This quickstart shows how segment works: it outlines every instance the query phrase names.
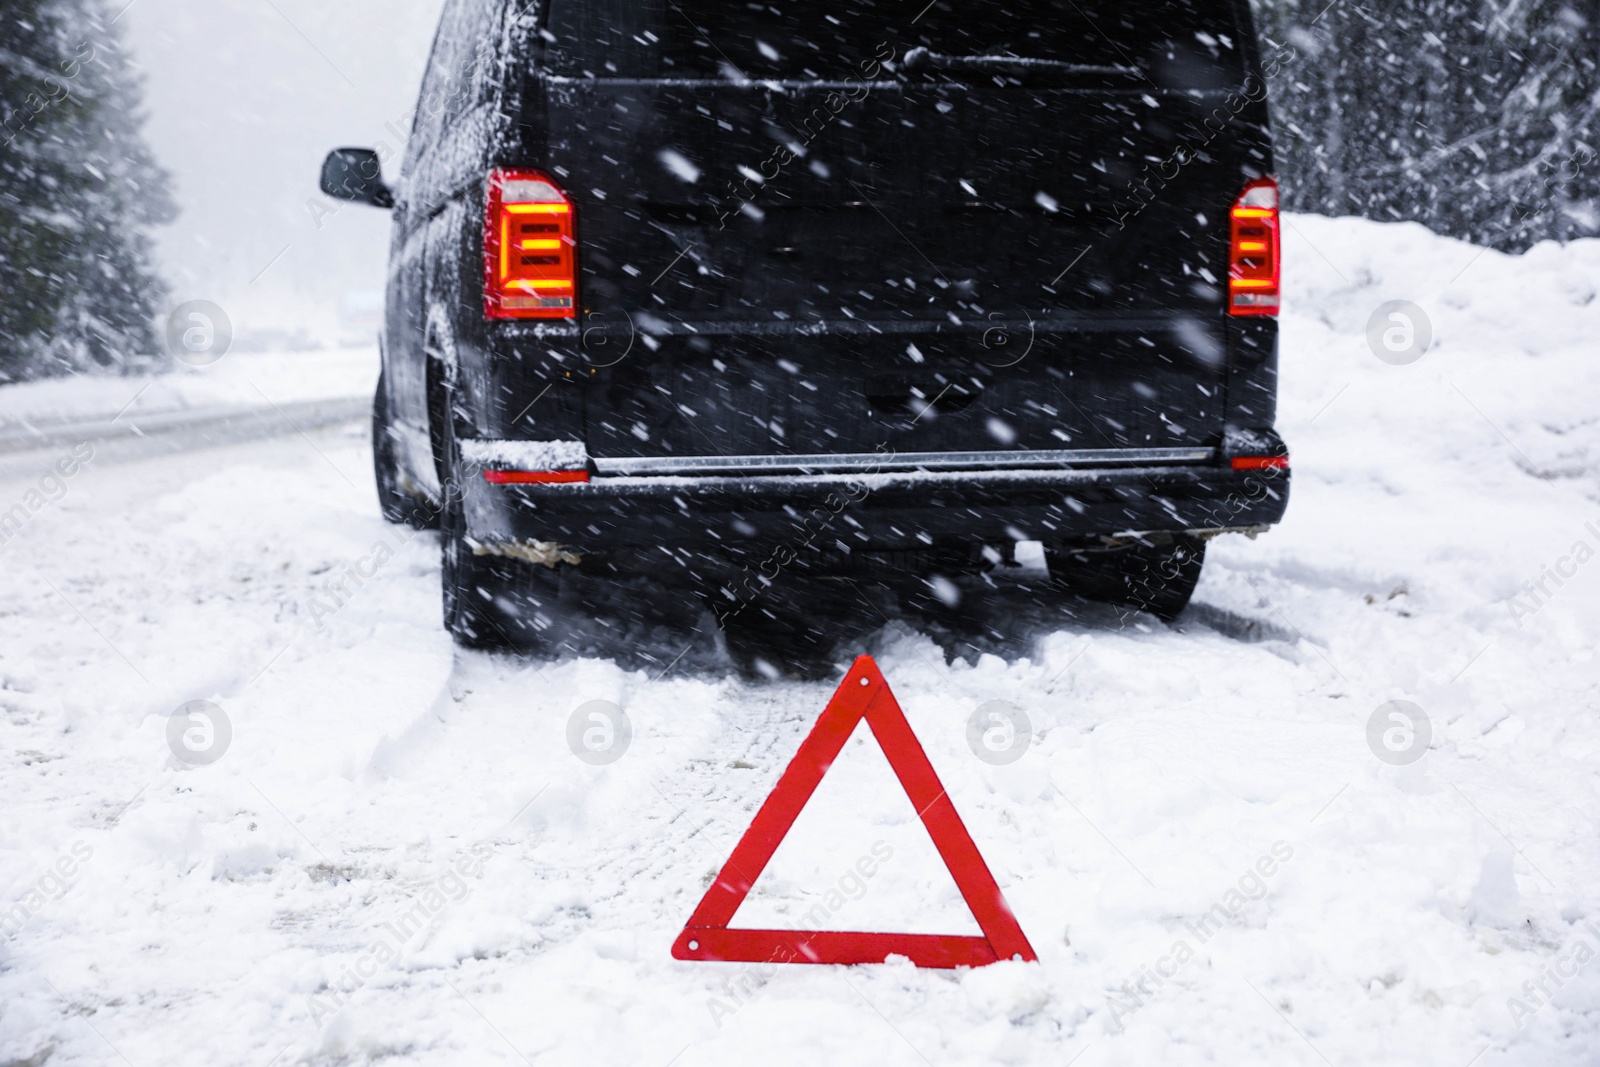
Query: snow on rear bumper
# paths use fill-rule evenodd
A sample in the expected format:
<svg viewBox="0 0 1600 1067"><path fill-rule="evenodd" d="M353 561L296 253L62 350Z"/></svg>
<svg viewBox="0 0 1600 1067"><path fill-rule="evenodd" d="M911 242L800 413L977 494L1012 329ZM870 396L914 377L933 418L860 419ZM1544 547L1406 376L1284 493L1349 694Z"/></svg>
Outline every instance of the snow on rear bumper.
<svg viewBox="0 0 1600 1067"><path fill-rule="evenodd" d="M832 550L911 549L966 540L1000 545L1014 538L1066 543L1137 533L1208 531L1265 527L1280 521L1288 499L1289 470L1235 471L1208 461L1177 464L1086 468L685 475L599 475L584 483L556 485L491 485L480 476L463 479L469 536L482 542L553 541L586 558L613 552L703 551L738 559L765 556L773 546L790 545Z"/></svg>

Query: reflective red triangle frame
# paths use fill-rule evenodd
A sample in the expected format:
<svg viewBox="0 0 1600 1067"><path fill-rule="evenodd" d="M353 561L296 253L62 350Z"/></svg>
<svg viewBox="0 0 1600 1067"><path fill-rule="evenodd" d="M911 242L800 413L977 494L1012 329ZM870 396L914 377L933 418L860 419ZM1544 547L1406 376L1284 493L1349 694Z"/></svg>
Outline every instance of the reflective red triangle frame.
<svg viewBox="0 0 1600 1067"><path fill-rule="evenodd" d="M1032 962L1037 958L875 662L867 655L857 659L672 946L672 955L679 960L845 964L880 963L890 954L905 956L919 967L946 968L985 965L1013 957ZM730 921L861 719L865 718L983 932L983 936L756 929L729 929Z"/></svg>

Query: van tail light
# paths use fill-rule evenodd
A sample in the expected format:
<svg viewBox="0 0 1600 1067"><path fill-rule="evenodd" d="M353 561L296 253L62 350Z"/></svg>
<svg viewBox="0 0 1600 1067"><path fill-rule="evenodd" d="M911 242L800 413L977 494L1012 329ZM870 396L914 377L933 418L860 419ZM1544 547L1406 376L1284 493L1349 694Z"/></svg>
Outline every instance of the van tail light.
<svg viewBox="0 0 1600 1067"><path fill-rule="evenodd" d="M1249 182L1236 200L1230 212L1229 312L1234 315L1277 315L1280 304L1280 234L1278 185L1275 178L1263 177Z"/></svg>
<svg viewBox="0 0 1600 1067"><path fill-rule="evenodd" d="M540 318L545 319L576 318L576 249L574 205L551 178L536 170L499 168L488 173L484 250L485 272L485 314L488 319Z"/></svg>

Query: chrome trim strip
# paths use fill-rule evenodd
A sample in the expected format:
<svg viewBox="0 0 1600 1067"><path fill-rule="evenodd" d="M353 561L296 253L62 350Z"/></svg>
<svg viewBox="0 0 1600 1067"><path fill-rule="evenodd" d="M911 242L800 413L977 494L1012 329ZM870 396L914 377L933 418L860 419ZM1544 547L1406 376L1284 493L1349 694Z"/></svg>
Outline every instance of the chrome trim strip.
<svg viewBox="0 0 1600 1067"><path fill-rule="evenodd" d="M1010 470L1057 467L1203 463L1212 459L1215 451L1209 448L1135 448L1127 449L1098 449L779 455L590 458L598 474L626 476L712 474L743 475L788 471L807 473L930 470Z"/></svg>

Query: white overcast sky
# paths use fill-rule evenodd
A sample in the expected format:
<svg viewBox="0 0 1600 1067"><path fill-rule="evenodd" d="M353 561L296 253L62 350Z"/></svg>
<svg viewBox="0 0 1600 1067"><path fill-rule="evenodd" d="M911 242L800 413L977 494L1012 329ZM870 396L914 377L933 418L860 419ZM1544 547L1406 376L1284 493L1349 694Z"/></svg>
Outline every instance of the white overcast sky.
<svg viewBox="0 0 1600 1067"><path fill-rule="evenodd" d="M311 327L316 333L330 329L345 293L381 290L389 231L388 213L351 204L318 226L306 203L316 196L321 157L333 146L400 145L395 132L414 103L442 0L136 0L121 20L136 61L145 74L146 135L159 161L172 173L182 217L158 234L159 256L175 302L194 298L216 300L244 329Z"/></svg>

